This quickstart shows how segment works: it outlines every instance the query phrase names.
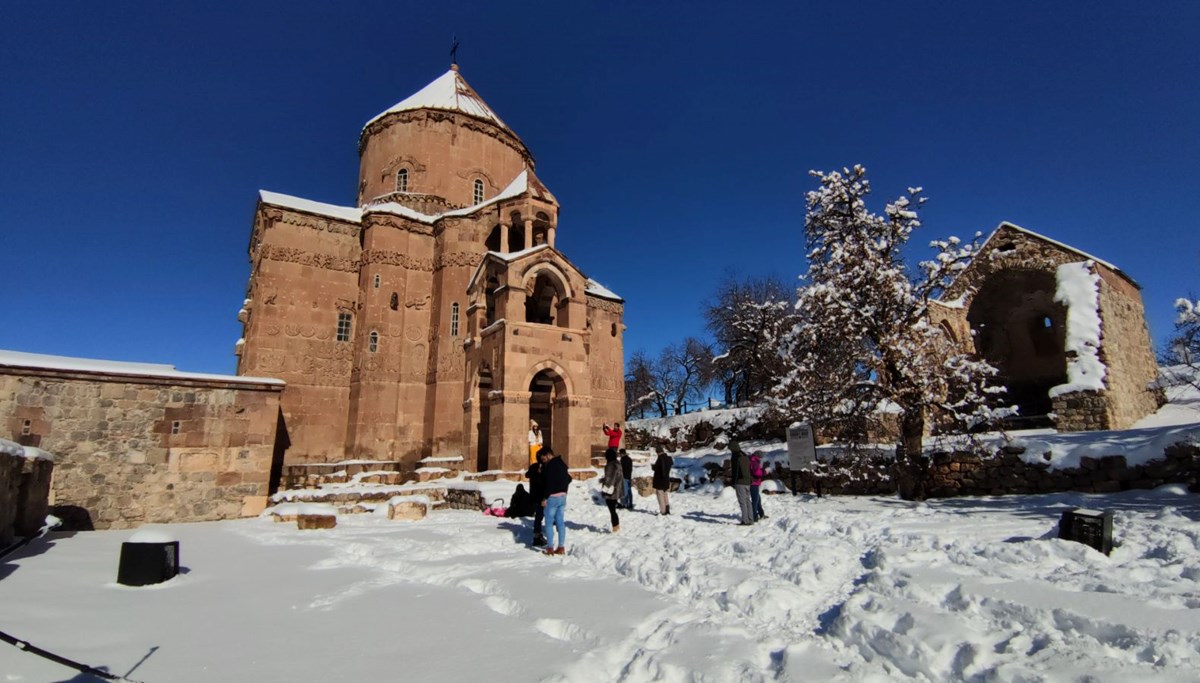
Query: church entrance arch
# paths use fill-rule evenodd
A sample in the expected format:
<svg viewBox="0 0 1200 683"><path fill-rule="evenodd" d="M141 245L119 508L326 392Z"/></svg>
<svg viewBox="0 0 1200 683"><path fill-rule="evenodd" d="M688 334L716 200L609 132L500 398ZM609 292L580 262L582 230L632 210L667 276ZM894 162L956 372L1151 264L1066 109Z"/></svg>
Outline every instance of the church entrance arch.
<svg viewBox="0 0 1200 683"><path fill-rule="evenodd" d="M478 421L475 426L476 434L476 471L482 472L489 469L490 407L490 401L489 394L492 390L492 377L489 370L480 369L475 400L478 407Z"/></svg>
<svg viewBox="0 0 1200 683"><path fill-rule="evenodd" d="M535 366L528 388L530 393L529 406L529 419L538 422L543 438L543 444L550 447L567 461L572 447L572 437L569 426L570 411L569 390L568 383L560 370L554 366L546 363Z"/></svg>
<svg viewBox="0 0 1200 683"><path fill-rule="evenodd" d="M1022 427L1050 426L1051 399L1048 392L1052 387L1066 382L1065 327L1067 308L1054 300L1057 285L1055 273L1035 270L1004 270L988 278L972 299L967 315L977 352L1000 371L1000 378L1008 390L1006 400L1020 409L1016 422Z"/></svg>

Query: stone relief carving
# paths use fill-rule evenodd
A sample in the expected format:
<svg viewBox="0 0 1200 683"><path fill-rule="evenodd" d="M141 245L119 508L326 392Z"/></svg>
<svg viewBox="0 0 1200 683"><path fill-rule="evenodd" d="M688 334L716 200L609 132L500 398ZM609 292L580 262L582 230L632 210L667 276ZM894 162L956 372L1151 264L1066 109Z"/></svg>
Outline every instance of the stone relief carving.
<svg viewBox="0 0 1200 683"><path fill-rule="evenodd" d="M340 258L324 254L318 254L295 248L270 245L264 245L262 249L262 258L275 261L293 263L341 272L359 272L359 261L352 259Z"/></svg>
<svg viewBox="0 0 1200 683"><path fill-rule="evenodd" d="M593 308L618 314L623 314L623 308L622 304L591 296L586 296L587 308Z"/></svg>
<svg viewBox="0 0 1200 683"><path fill-rule="evenodd" d="M372 249L363 251L362 264L378 263L402 267L407 269L428 272L432 272L434 268L433 259L428 258L414 257L394 251Z"/></svg>
<svg viewBox="0 0 1200 683"><path fill-rule="evenodd" d="M435 270L439 270L446 267L473 267L482 262L484 254L468 252L453 252L448 254L440 254L435 261Z"/></svg>
<svg viewBox="0 0 1200 683"><path fill-rule="evenodd" d="M418 298L410 300L405 303L405 307L408 308L418 310L424 310L431 300L431 295L426 294L423 298Z"/></svg>

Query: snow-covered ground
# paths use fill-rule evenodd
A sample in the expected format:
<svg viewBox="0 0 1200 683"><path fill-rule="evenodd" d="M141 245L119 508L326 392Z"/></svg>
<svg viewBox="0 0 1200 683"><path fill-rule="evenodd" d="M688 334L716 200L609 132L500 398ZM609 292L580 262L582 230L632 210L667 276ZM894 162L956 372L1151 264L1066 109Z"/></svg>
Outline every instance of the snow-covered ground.
<svg viewBox="0 0 1200 683"><path fill-rule="evenodd" d="M573 483L568 505L568 555L551 559L527 548L530 523L462 511L436 512L420 522L390 521L380 514L342 515L333 530L307 531L265 518L114 531L50 534L0 561L0 630L66 657L145 682L438 680L567 681L954 680L977 681L1196 681L1200 662L1200 497L1177 485L1115 494L1059 494L905 502L893 497L766 496L767 519L752 527L739 527L732 491L714 482L672 496L672 516L658 516L651 498L637 498L635 512L621 512L621 532L613 535L594 480ZM1060 465L1103 444L1143 457L1167 440L1200 438L1200 391L1169 389L1171 403L1130 430L1077 435L1030 433L1017 437L1049 445ZM160 586L129 588L115 583L120 544L146 529L180 539L183 574ZM1054 537L1060 512L1072 506L1114 510L1117 545L1110 556ZM1 642L0 681L99 681ZM676 474L698 480L706 464L729 457L722 448L675 454ZM745 447L786 461L783 443L744 443ZM480 484L489 500L512 492L512 482Z"/></svg>
<svg viewBox="0 0 1200 683"><path fill-rule="evenodd" d="M636 499L637 511L622 513L620 534L608 533L607 510L593 502L594 481L575 483L568 507L568 555L552 559L526 548L529 520L505 520L465 511L437 512L419 523L392 522L378 515L343 516L332 531L305 531L264 519L158 527L180 539L185 574L157 587L130 588L114 584L120 545L132 532L110 531L52 535L0 561L0 630L87 664L144 681L363 681L367 680L738 681L772 680L1195 681L1200 661L1200 497L1177 487L1109 495L1064 494L909 503L892 498L825 498L770 496L764 502L770 518L752 527L738 527L732 491L674 494L670 517L653 514L650 499ZM1113 509L1118 546L1109 558L1080 544L1052 539L1059 512L1069 506ZM0 642L0 681L94 680Z"/></svg>

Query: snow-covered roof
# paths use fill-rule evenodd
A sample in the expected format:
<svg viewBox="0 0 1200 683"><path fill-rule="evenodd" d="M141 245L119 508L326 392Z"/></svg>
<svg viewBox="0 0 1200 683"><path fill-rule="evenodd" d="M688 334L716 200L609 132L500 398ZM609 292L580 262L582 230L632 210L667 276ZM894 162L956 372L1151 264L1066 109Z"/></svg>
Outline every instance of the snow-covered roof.
<svg viewBox="0 0 1200 683"><path fill-rule="evenodd" d="M361 221L362 210L354 207L346 207L314 201L280 193L263 190L259 190L260 200L264 203L293 209L309 213L326 216L349 222L357 223Z"/></svg>
<svg viewBox="0 0 1200 683"><path fill-rule="evenodd" d="M38 354L0 349L0 366L97 373L120 375L154 377L183 380L204 380L234 383L286 385L282 379L187 372L179 371L172 365L89 359Z"/></svg>
<svg viewBox="0 0 1200 683"><path fill-rule="evenodd" d="M1086 259L1090 260L1102 265L1127 279L1136 285L1137 283L1119 268L1113 264L1076 248L1041 234L1024 228L1008 221L1003 221L980 247L979 253L983 252L987 244L1005 227L1021 232L1079 255Z"/></svg>
<svg viewBox="0 0 1200 683"><path fill-rule="evenodd" d="M594 279L588 278L585 293L587 294L617 301L624 301L621 297L602 285Z"/></svg>
<svg viewBox="0 0 1200 683"><path fill-rule="evenodd" d="M492 123L510 132L513 132L466 82L456 68L452 68L417 92L374 117L364 125L364 129L390 113L421 109L431 109L460 112Z"/></svg>
<svg viewBox="0 0 1200 683"><path fill-rule="evenodd" d="M425 214L395 202L387 202L369 205L361 208L347 207L309 200L289 195L263 190L259 191L261 202L273 205L353 223L361 223L362 216L369 213L386 213L402 216L422 223L431 224L442 218L469 216L495 203L520 196L529 190L528 170L523 170L497 195L478 204L433 215Z"/></svg>

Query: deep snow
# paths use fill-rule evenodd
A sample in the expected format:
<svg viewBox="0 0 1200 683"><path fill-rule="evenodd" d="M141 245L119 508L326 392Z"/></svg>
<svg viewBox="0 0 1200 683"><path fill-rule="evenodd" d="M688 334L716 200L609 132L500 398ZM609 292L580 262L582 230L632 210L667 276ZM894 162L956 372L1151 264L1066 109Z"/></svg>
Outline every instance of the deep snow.
<svg viewBox="0 0 1200 683"><path fill-rule="evenodd" d="M552 680L556 681L953 680L1131 680L1194 681L1200 658L1200 498L1177 487L1109 495L1060 494L910 503L890 498L768 496L764 503L770 518L750 528L738 526L731 492L674 494L671 516L653 515L651 499L637 498L635 512L622 512L621 533L608 533L607 510L593 502L594 480L574 484L568 508L568 556L550 559L526 548L528 521L497 519L473 512L446 511L415 523L392 522L378 515L343 516L333 531L306 531L264 519L158 527L181 541L181 559L188 572L158 587L130 588L114 584L119 547L131 531L58 534L37 542L0 563L0 629L65 656L123 674L145 657L129 677L144 681ZM1074 505L1115 510L1119 547L1108 557L1084 546L1051 538L1060 510ZM0 651L4 681L71 681L73 672L6 645Z"/></svg>

